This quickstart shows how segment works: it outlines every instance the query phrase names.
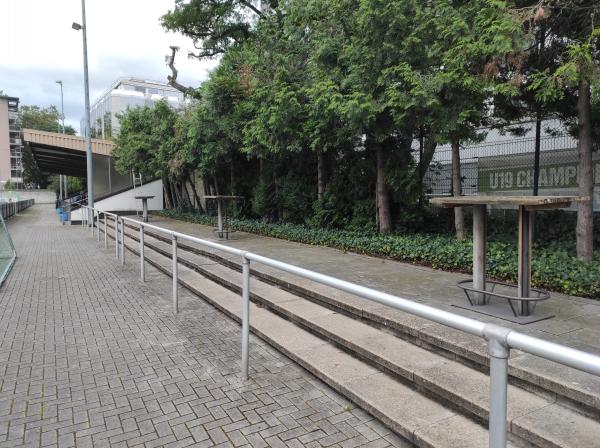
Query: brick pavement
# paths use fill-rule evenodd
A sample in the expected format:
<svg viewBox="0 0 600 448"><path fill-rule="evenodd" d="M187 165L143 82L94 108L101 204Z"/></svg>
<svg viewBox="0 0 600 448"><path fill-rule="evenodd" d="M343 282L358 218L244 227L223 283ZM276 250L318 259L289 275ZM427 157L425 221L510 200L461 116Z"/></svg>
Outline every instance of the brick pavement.
<svg viewBox="0 0 600 448"><path fill-rule="evenodd" d="M180 293L180 315L170 313L170 280L148 266L146 285L139 282L138 265L131 257L124 268L114 260L114 247L105 250L80 227L61 226L50 207L37 205L8 222L20 258L0 292L0 447L33 446L65 447L250 446L296 447L409 446L368 414L359 409L284 356L251 335L251 379L245 383L239 378L240 327L216 310L182 289Z"/></svg>

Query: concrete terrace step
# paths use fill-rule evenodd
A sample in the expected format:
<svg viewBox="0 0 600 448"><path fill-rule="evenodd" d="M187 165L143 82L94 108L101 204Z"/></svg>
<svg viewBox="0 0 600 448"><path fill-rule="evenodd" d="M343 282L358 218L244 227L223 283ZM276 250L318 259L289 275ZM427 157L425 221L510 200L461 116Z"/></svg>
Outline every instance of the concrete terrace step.
<svg viewBox="0 0 600 448"><path fill-rule="evenodd" d="M273 285L349 316L362 319L376 326L388 329L404 339L432 351L436 351L467 364L476 366L481 370L487 369L488 363L486 344L482 339L370 301L355 296L336 289L255 263L250 267L253 276ZM511 353L509 372L512 381L528 389L545 394L594 418L600 418L600 378L527 354L514 350ZM242 263L237 258L186 242L180 242L180 250L197 254L240 272ZM153 232L147 232L147 235L163 241L169 240ZM537 334L531 335L546 338L550 337L549 333ZM448 311L455 311L448 306Z"/></svg>
<svg viewBox="0 0 600 448"><path fill-rule="evenodd" d="M357 320L306 300L268 284L252 279L253 299L280 315L328 341L336 344L355 357L352 362L366 360L370 366L376 367L382 372L378 378L394 381L398 379L439 402L447 409L456 410L480 422L487 420L489 378L483 373L464 364L424 349ZM520 440L524 440L541 447L595 447L600 434L600 426L594 421L553 402L552 398L543 398L514 386L509 386L509 430ZM220 293L233 298L239 308L239 290L241 279L239 273L203 256L191 252L179 251L180 262L188 267L180 279L184 285L212 303L219 300L205 292L221 288ZM165 273L170 273L170 244L147 235L146 239L148 260L162 268ZM311 359L297 359L298 354L281 347L282 342L265 336L268 341L330 384L333 378L325 378L306 365ZM407 436L373 409L374 404L368 405L353 395L352 391L337 389L384 421L401 435ZM137 233L127 230L128 241L136 239ZM312 355L318 361L317 351L308 350L307 355ZM137 250L138 245L130 242L131 250ZM260 308L262 314L270 312ZM252 325L255 318L254 314L251 320Z"/></svg>
<svg viewBox="0 0 600 448"><path fill-rule="evenodd" d="M431 448L449 448L454 447L479 448L488 444L488 433L484 427L427 397L338 348L283 318L251 302L250 308L252 332L266 341L330 386L376 417L398 434L418 447ZM241 302L238 294L202 276L195 271L184 266L179 266L179 283L236 321L241 321ZM154 250L146 248L146 261L170 276L171 261ZM125 245L130 251L137 254L137 245ZM252 375L252 354L250 354L250 367Z"/></svg>

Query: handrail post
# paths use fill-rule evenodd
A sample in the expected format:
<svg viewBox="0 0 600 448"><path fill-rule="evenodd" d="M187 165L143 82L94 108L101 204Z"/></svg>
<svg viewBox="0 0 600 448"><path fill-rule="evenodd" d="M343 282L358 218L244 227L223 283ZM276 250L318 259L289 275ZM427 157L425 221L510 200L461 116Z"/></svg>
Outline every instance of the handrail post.
<svg viewBox="0 0 600 448"><path fill-rule="evenodd" d="M242 376L244 380L248 380L249 376L249 331L250 309L249 302L250 304L250 261L246 258L245 253L242 256L242 336L241 340L242 350L242 358L241 362L242 372Z"/></svg>
<svg viewBox="0 0 600 448"><path fill-rule="evenodd" d="M94 237L94 210L93 208L89 208L89 221L88 221L90 226L92 238Z"/></svg>
<svg viewBox="0 0 600 448"><path fill-rule="evenodd" d="M115 243L115 254L116 258L119 258L119 235L118 216L114 214L114 223Z"/></svg>
<svg viewBox="0 0 600 448"><path fill-rule="evenodd" d="M125 231L124 220L120 218L121 236L121 243L120 250L121 264L124 265L125 263L125 258L124 260L125 252Z"/></svg>
<svg viewBox="0 0 600 448"><path fill-rule="evenodd" d="M489 448L506 448L507 444L507 397L508 375L508 361L510 349L507 343L507 337L512 330L491 324L487 324L484 329L484 336L488 343L488 352L490 356L490 388L489 392L490 396L489 405Z"/></svg>
<svg viewBox="0 0 600 448"><path fill-rule="evenodd" d="M103 215L104 227L104 247L106 250L108 246L107 227L107 216L106 211Z"/></svg>
<svg viewBox="0 0 600 448"><path fill-rule="evenodd" d="M100 211L98 211L96 217L97 236L97 241L100 242Z"/></svg>
<svg viewBox="0 0 600 448"><path fill-rule="evenodd" d="M145 266L144 245L145 247L144 240L144 228L143 224L140 223L139 233L140 253L140 273L141 281L145 283Z"/></svg>
<svg viewBox="0 0 600 448"><path fill-rule="evenodd" d="M172 288L173 311L176 315L178 312L178 272L177 237L175 234L172 234Z"/></svg>

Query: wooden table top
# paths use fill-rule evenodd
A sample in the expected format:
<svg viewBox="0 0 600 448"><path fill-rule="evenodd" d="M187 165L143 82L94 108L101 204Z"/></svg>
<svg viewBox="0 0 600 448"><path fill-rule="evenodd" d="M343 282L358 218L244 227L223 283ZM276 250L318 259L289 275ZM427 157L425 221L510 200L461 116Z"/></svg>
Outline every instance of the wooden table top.
<svg viewBox="0 0 600 448"><path fill-rule="evenodd" d="M467 196L461 196L437 197L430 200L432 204L444 207L472 206L475 205L503 205L524 206L530 209L545 208L561 208L568 207L574 202L585 200L585 198L574 196L507 196L485 195L471 195Z"/></svg>
<svg viewBox="0 0 600 448"><path fill-rule="evenodd" d="M225 195L214 195L210 196L206 196L203 198L208 199L218 199L216 200L223 199L232 199L230 200L238 199L242 199L243 197L244 196Z"/></svg>

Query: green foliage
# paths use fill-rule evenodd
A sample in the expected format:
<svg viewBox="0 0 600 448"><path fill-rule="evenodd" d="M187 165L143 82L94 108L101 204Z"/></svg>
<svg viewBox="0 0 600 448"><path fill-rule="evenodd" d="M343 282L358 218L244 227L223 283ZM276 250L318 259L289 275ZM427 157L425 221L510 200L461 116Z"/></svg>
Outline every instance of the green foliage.
<svg viewBox="0 0 600 448"><path fill-rule="evenodd" d="M20 114L19 123L21 128L33 129L35 130L62 133L61 115L56 106L52 105L46 108L42 108L38 106L33 106L25 105L20 107ZM70 126L65 126L65 133L71 135L75 135L76 133L74 129Z"/></svg>
<svg viewBox="0 0 600 448"><path fill-rule="evenodd" d="M42 188L46 188L48 184L48 176L42 173L37 164L30 147L27 145L22 147L22 156L23 178L24 183L29 186Z"/></svg>
<svg viewBox="0 0 600 448"><path fill-rule="evenodd" d="M16 188L14 184L9 180L7 180L4 184L3 186L4 190L14 190Z"/></svg>
<svg viewBox="0 0 600 448"><path fill-rule="evenodd" d="M461 272L470 272L472 265L472 242L468 240L459 241L449 236L416 234L410 235L378 235L373 233L311 228L302 225L269 223L264 221L244 219L231 219L230 226L237 230L307 244L331 247L345 251L374 256L383 257L414 264L429 266L433 268ZM600 258L598 257L591 263L582 262L560 246L546 247L534 246L534 256L532 262L532 280L533 286L573 295L600 299ZM487 249L487 268L489 277L502 281L517 282L518 259L517 248L513 242L491 241ZM215 217L193 213L181 213L166 210L160 213L164 216L207 225L215 226Z"/></svg>
<svg viewBox="0 0 600 448"><path fill-rule="evenodd" d="M151 178L167 176L169 169L169 161L173 160L174 151L173 144L177 114L165 101L160 101L151 107L147 106L128 109L120 119L120 131L115 143L116 147L113 153L117 170L122 174L126 174L133 170Z"/></svg>
<svg viewBox="0 0 600 448"><path fill-rule="evenodd" d="M87 189L87 183L85 178L81 178L69 176L67 180L67 191L68 195L70 195L81 192L85 192ZM59 175L54 175L49 177L49 181L47 187L50 190L54 191L58 197L60 192Z"/></svg>

